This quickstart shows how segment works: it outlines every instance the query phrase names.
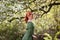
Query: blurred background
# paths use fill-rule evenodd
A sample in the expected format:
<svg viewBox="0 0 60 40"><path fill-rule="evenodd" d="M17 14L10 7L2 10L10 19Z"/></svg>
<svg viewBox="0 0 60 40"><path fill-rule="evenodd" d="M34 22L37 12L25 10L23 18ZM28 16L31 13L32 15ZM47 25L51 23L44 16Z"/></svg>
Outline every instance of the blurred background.
<svg viewBox="0 0 60 40"><path fill-rule="evenodd" d="M38 35L37 36L41 35L45 35L47 36L42 38L45 40L60 40L60 0L0 0L0 40L22 40L22 38L24 34L26 31L26 24L23 17L25 16L27 10L31 10L34 16L34 20L33 18L34 21L33 21L35 29L34 27L34 35Z"/></svg>

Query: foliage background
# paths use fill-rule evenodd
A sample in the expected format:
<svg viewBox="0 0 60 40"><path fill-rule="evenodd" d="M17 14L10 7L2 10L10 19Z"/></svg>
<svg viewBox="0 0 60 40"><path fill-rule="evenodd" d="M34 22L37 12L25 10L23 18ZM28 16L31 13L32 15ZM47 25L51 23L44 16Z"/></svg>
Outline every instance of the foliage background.
<svg viewBox="0 0 60 40"><path fill-rule="evenodd" d="M34 14L34 19L33 19L34 20L33 22L35 27L35 29L34 30L36 30L34 31L34 34L38 35L38 34L44 34L44 33L48 33L51 36L51 39L49 39L49 40L52 40L52 38L55 40L55 38L56 38L56 40L58 39L56 37L59 31L60 32L60 12L59 12L60 11L60 5L54 5L50 10L48 13L45 13L42 17L40 15L42 15L44 12L40 10L39 10L39 7L44 6L44 5L49 5L52 2L52 3L56 1L57 3L60 3L60 0L39 0L38 1L37 0L35 2L31 2L31 1L34 1L34 0L0 0L0 40L21 40L22 37L22 38L26 30L26 24L25 22L24 19L21 19L21 17L24 17L27 10L29 10L31 8L32 10L35 10L35 11L33 11L33 14ZM44 8L44 10L48 10L48 6ZM48 38L47 39L45 38L45 40L48 40ZM37 9L36 11L35 9ZM12 21L11 20L12 19ZM31 2L31 3L30 2ZM55 36L56 35L56 36Z"/></svg>

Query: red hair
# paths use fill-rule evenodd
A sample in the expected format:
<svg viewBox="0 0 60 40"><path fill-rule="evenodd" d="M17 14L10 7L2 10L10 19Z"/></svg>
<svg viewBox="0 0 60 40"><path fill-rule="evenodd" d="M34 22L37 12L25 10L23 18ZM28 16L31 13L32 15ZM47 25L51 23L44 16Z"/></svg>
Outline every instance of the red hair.
<svg viewBox="0 0 60 40"><path fill-rule="evenodd" d="M25 18L26 24L27 22L29 18L28 18L31 14L32 16L32 12L28 11L26 14Z"/></svg>

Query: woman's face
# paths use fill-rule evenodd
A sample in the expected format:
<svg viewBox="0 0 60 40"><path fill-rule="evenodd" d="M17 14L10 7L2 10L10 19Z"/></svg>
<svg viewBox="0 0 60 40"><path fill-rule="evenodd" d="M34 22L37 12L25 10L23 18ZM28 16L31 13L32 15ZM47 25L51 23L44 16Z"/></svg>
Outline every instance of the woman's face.
<svg viewBox="0 0 60 40"><path fill-rule="evenodd" d="M33 15L31 15L27 18L30 20L34 19L33 18Z"/></svg>
<svg viewBox="0 0 60 40"><path fill-rule="evenodd" d="M27 11L27 16L31 15L31 12L29 11Z"/></svg>
<svg viewBox="0 0 60 40"><path fill-rule="evenodd" d="M33 19L33 14L32 13L28 11L26 16L27 16L28 19L31 20Z"/></svg>

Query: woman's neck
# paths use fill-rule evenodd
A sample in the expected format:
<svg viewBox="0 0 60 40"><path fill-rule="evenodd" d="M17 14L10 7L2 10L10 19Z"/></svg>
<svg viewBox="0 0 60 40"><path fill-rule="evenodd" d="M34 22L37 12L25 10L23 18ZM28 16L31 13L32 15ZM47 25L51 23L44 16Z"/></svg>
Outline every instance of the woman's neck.
<svg viewBox="0 0 60 40"><path fill-rule="evenodd" d="M32 22L32 20L28 20L28 22Z"/></svg>

